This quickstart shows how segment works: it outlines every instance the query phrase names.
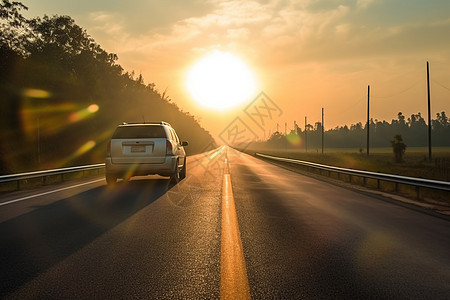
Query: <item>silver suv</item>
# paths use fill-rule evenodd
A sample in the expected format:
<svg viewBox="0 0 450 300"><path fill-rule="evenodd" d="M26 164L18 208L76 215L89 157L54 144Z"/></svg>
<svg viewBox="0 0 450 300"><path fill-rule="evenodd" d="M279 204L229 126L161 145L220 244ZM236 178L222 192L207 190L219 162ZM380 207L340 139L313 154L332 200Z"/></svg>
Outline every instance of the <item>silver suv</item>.
<svg viewBox="0 0 450 300"><path fill-rule="evenodd" d="M165 122L154 123L124 124L118 126L108 144L106 159L106 180L109 186L115 184L118 178L123 178L127 180L133 176L138 176L156 174L163 176L170 176L172 182L177 182L186 176L186 154L183 146L187 146L188 142L181 142L172 126Z"/></svg>

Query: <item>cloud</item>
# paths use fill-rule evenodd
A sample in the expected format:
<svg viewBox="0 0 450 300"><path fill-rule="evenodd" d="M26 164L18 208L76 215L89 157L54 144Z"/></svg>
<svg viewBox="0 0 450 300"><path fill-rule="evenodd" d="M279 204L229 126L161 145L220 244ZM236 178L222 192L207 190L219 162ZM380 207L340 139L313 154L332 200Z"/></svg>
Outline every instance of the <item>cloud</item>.
<svg viewBox="0 0 450 300"><path fill-rule="evenodd" d="M96 25L89 30L99 31L104 33L108 36L128 35L126 32L124 22L125 24L125 20L113 14L101 11L89 14L89 18Z"/></svg>
<svg viewBox="0 0 450 300"><path fill-rule="evenodd" d="M255 64L274 65L284 65L345 60L355 60L384 56L415 55L419 53L442 51L449 48L449 41L443 38L449 31L449 19L438 19L434 22L415 20L413 15L408 23L404 15L401 20L394 19L384 24L379 13L381 2L377 4L377 10L373 10L375 0L359 0L327 1L313 0L300 2L279 0L257 1L236 0L232 1L209 0L200 12L185 13L165 24L160 32L151 29L130 33L125 17L116 13L99 12L90 15L96 35L105 35L100 44L106 43L105 49L125 58L133 69L143 66L140 60L145 59L147 65L153 64L153 68L181 68L194 59L213 49L237 52L252 60Z"/></svg>
<svg viewBox="0 0 450 300"><path fill-rule="evenodd" d="M356 7L357 5L357 9L366 9L375 1L373 0L357 0Z"/></svg>
<svg viewBox="0 0 450 300"><path fill-rule="evenodd" d="M239 1L219 1L216 9L205 16L187 19L185 24L196 25L204 28L209 26L220 27L228 26L235 27L240 27L248 25L262 24L264 22L270 19L271 15L269 10L267 8L256 1L248 1L243 0Z"/></svg>

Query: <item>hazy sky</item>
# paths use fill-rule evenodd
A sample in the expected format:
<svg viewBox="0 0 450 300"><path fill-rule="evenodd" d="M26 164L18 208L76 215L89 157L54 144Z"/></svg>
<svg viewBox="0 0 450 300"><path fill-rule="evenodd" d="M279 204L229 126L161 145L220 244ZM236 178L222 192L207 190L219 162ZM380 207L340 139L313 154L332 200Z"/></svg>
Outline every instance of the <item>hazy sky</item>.
<svg viewBox="0 0 450 300"><path fill-rule="evenodd" d="M367 86L371 85L371 116L375 119L392 121L400 110L406 115L419 112L426 117L426 61L430 61L431 81L432 113L445 111L450 115L450 0L308 0L298 1L276 0L245 1L153 0L144 1L90 0L28 0L22 2L30 8L26 16L69 15L81 26L108 52L116 53L125 70L143 74L146 83L154 82L160 91L167 89L168 94L183 110L198 116L202 125L215 134L219 133L237 116L244 118L242 112L252 99L235 110L226 114L218 114L199 107L188 96L184 83L187 70L194 62L213 50L228 51L243 59L255 74L260 87L278 106L282 112L278 121L283 129L286 121L290 129L295 119L302 127L306 116L311 124L321 119L321 108L325 107L325 128L366 121ZM274 128L265 128L273 132Z"/></svg>

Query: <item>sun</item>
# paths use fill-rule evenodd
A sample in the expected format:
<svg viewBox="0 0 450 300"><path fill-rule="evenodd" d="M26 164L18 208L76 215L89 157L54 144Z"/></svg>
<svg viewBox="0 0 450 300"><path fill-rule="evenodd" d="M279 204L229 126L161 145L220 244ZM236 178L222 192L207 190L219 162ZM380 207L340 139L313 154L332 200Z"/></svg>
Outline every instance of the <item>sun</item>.
<svg viewBox="0 0 450 300"><path fill-rule="evenodd" d="M228 52L215 51L205 56L194 64L188 71L185 84L190 95L195 102L204 107L218 111L226 111L250 100L254 97L257 90L257 85L255 77L249 67L240 59L236 56Z"/></svg>

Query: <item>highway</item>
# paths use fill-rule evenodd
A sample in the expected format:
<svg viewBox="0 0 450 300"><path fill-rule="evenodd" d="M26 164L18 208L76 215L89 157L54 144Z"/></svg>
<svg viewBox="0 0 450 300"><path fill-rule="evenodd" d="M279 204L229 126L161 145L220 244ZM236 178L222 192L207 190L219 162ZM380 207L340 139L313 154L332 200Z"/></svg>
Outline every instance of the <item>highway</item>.
<svg viewBox="0 0 450 300"><path fill-rule="evenodd" d="M1 278L0 299L115 299L119 298L156 299L390 299L448 299L450 294L450 221L353 190L301 175L226 147L222 147L210 152L188 157L188 176L174 187L166 179L158 176L136 177L128 182L120 182L114 187L107 187L104 178L97 177L0 195L0 236Z"/></svg>

